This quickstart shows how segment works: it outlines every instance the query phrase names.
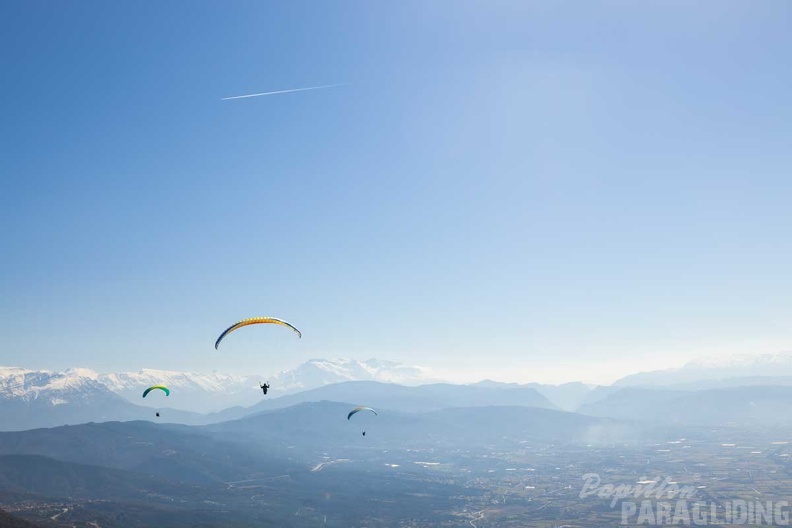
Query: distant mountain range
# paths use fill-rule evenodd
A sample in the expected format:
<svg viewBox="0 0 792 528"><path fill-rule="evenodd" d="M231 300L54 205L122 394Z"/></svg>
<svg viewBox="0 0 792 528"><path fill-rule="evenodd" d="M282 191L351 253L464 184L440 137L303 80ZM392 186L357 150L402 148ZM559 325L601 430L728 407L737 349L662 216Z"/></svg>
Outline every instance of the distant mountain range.
<svg viewBox="0 0 792 528"><path fill-rule="evenodd" d="M369 450L373 447L402 446L409 444L483 445L524 440L543 443L578 444L591 442L591 436L611 427L614 432L630 429L630 423L554 410L515 406L464 407L422 413L411 413L380 410L380 415L348 419L349 403L319 401L261 412L241 419L203 426L163 425L140 421L93 423L44 429L0 433L0 469L11 462L2 458L8 455L35 455L83 465L95 465L168 479L203 484L221 483L253 471L276 473L286 470L291 465L304 463L304 455L313 460L317 449L321 451L329 448ZM359 440L361 427L370 430L364 444ZM279 449L289 450L291 461L278 453Z"/></svg>
<svg viewBox="0 0 792 528"><path fill-rule="evenodd" d="M699 388L705 384L709 387L722 386L734 386L750 384L776 384L785 379L781 384L792 384L792 352L781 352L773 354L748 354L702 358L691 361L679 368L637 373L620 379L612 384L617 387L637 386L650 387L676 387ZM744 378L754 378L752 382ZM774 378L774 380L764 379L759 378Z"/></svg>
<svg viewBox="0 0 792 528"><path fill-rule="evenodd" d="M365 381L357 381L334 384L277 398L264 400L250 408L250 414L261 411L290 407L297 404L321 401L345 402L354 405L366 405L393 411L410 412L427 412L457 407L510 406L532 407L557 410L558 408L534 388L506 385L485 386L475 385L430 384L413 387L394 384Z"/></svg>
<svg viewBox="0 0 792 528"><path fill-rule="evenodd" d="M289 394L345 381L374 381L412 385L437 381L429 377L423 369L375 359L360 361L349 359L312 359L291 370L287 370L268 377L261 375L242 376L219 373L182 372L146 369L140 371L103 374L86 368L73 368L62 372L36 371L12 367L0 367L0 401L22 401L46 400L52 406L62 405L75 399L77 392L98 393L104 388L137 405L149 407L166 407L199 413L215 412L234 406L249 406L261 401L260 382L268 380L271 386L270 396ZM157 384L164 384L172 390L175 397L164 400L157 393L144 400L140 397L146 388Z"/></svg>
<svg viewBox="0 0 792 528"><path fill-rule="evenodd" d="M17 368L0 368L0 430L23 430L32 428L117 420L145 420L196 425L226 421L267 410L282 408L301 403L326 400L370 405L392 410L410 412L425 412L453 407L507 405L553 409L558 408L535 388L505 384L457 385L439 383L410 386L391 383L390 380L418 382L422 370L387 362L371 360L365 362L312 360L295 370L281 374L289 388L319 386L290 394L275 391L264 398L257 385L249 386L252 380L216 374L204 375L146 370L136 374L100 374L87 369L72 369L62 372L31 371ZM201 398L223 397L228 391L239 395L243 390L252 395L256 405L230 407L216 413L194 413L173 408L186 400L193 404ZM156 390L144 400L141 395L144 388L161 382L171 388L171 397ZM367 379L375 378L389 381L343 381L355 377ZM140 401L157 408L140 406ZM159 418L154 416L155 410L162 414ZM272 385L280 383L271 378Z"/></svg>
<svg viewBox="0 0 792 528"><path fill-rule="evenodd" d="M89 380L80 385L71 386L69 390L50 393L42 390L35 399L0 399L0 430L17 431L32 428L117 420L144 420L195 425L221 422L259 413L319 401L338 401L349 407L363 403L390 411L413 412L423 413L456 407L512 406L552 409L558 408L533 388L521 387L493 387L470 385L433 384L412 387L369 381L338 383L302 392L264 400L251 407L235 407L206 415L165 408L158 409L162 417L156 418L152 409L133 405L100 384Z"/></svg>
<svg viewBox="0 0 792 528"><path fill-rule="evenodd" d="M610 386L594 387L580 383L558 385L502 383L487 380L469 385L438 383L424 369L381 360L315 359L269 378L273 390L265 398L257 386L263 377L176 372L145 369L138 372L101 374L89 369L75 368L61 372L37 371L11 367L0 368L0 430L23 430L32 428L117 420L147 420L195 425L216 423L304 403L328 400L354 405L363 404L399 412L428 412L456 407L513 406L573 411L596 416L620 419L639 419L644 409L652 409L653 415L675 423L687 423L694 412L706 412L709 417L699 421L707 422L737 414L736 420L756 419L768 423L787 410L786 388L792 391L792 353L692 361L681 368L637 374L623 378ZM172 389L170 398L158 391L143 400L142 391L153 384L164 384ZM743 403L753 406L742 411Z"/></svg>
<svg viewBox="0 0 792 528"><path fill-rule="evenodd" d="M154 410L133 404L110 390L94 376L92 372L85 369L72 369L59 373L11 368L0 368L0 430L22 430L34 428L83 423L94 421L153 419ZM182 411L168 411L169 419L185 423L201 423L201 415Z"/></svg>
<svg viewBox="0 0 792 528"><path fill-rule="evenodd" d="M305 448L314 448L319 451L332 447L341 448L359 440L362 430L367 430L366 448L403 448L409 446L424 449L433 445L479 447L524 442L566 444L588 444L631 440L641 433L633 424L600 417L587 416L558 410L517 405L491 405L472 407L454 407L424 412L379 411L379 415L365 415L347 420L350 404L330 401L300 403L289 407L264 411L237 420L206 426L200 429L220 434L219 438L231 437L243 441L263 443L270 450L281 448L288 452L297 443Z"/></svg>
<svg viewBox="0 0 792 528"><path fill-rule="evenodd" d="M291 370L283 371L268 379L273 388L273 394L285 394L297 392L346 381L373 381L406 385L417 385L441 381L433 378L427 370L421 367L404 365L400 363L372 358L364 361L340 358L338 359L312 359Z"/></svg>
<svg viewBox="0 0 792 528"><path fill-rule="evenodd" d="M84 368L50 372L0 367L0 431L0 464L0 502L14 508L11 513L45 526L106 526L110 527L211 525L222 526L323 526L325 510L337 520L336 526L358 525L342 516L375 485L390 498L393 489L402 490L396 509L407 501L425 501L415 488L417 472L451 463L463 468L475 463L489 466L491 453L512 453L533 456L559 471L551 446L565 446L582 458L587 452L620 453L625 445L660 453L659 442L733 442L743 431L749 439L759 431L785 442L792 427L792 375L787 375L788 354L739 361L693 362L680 369L633 375L605 388L576 383L557 385L501 383L489 380L466 385L435 382L422 369L376 360L313 360L268 380L280 389L263 398L254 377L145 370L135 373L100 374ZM233 402L250 394L250 405L233 405L218 412L198 413L164 407L187 399L196 408L207 408L210 402ZM456 484L433 482L434 496L425 504L430 516L438 497L462 496L470 491ZM169 397L157 392L147 405L160 405L161 418L154 418L154 409L140 405L143 387L162 382L174 390ZM296 515L307 501L323 496L322 517ZM0 528L31 526L0 511ZM374 406L379 414L362 413L346 419L354 405ZM27 503L43 504L35 515L24 508ZM266 502L266 524L259 518ZM385 503L371 500L364 509Z"/></svg>
<svg viewBox="0 0 792 528"><path fill-rule="evenodd" d="M679 368L640 373L622 378L610 386L598 387L588 394L577 409L580 413L604 417L684 425L728 425L736 427L772 427L792 424L792 353L786 353L730 356L694 360Z"/></svg>
<svg viewBox="0 0 792 528"><path fill-rule="evenodd" d="M664 388L628 387L619 389L606 395L600 400L582 405L577 412L584 414L623 420L633 420L658 424L673 424L690 426L717 425L746 428L785 426L792 425L792 386L758 385L706 389L695 391L676 390Z"/></svg>

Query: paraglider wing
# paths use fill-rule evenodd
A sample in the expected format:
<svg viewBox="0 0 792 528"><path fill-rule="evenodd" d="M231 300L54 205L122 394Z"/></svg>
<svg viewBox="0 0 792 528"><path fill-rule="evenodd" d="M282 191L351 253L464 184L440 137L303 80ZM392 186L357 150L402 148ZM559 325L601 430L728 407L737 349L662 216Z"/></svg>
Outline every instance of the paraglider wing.
<svg viewBox="0 0 792 528"><path fill-rule="evenodd" d="M145 398L151 390L159 389L165 392L166 396L169 396L170 392L168 388L162 385L156 385L151 387L150 387L145 390L142 397Z"/></svg>
<svg viewBox="0 0 792 528"><path fill-rule="evenodd" d="M251 318L245 319L236 323L224 331L218 338L215 344L215 349L218 349L219 344L223 340L225 336L234 331L245 326L256 324L278 324L292 329L301 339L301 332L295 327L286 321L272 317L255 317Z"/></svg>
<svg viewBox="0 0 792 528"><path fill-rule="evenodd" d="M361 411L369 411L377 415L376 411L372 408L363 406L359 406L350 411L348 415L348 420L355 414Z"/></svg>

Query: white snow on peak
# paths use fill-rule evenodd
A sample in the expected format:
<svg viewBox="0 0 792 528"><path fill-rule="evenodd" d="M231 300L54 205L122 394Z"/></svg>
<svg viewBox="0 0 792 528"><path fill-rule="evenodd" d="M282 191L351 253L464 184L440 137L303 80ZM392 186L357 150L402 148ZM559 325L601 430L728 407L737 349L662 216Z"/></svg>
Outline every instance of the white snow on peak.
<svg viewBox="0 0 792 528"><path fill-rule="evenodd" d="M403 365L394 362L372 359L361 361L345 358L331 359L312 359L290 370L282 371L274 376L241 376L214 372L210 373L185 372L151 369L142 369L136 372L100 373L88 368L71 368L62 372L38 371L15 367L0 367L0 399L17 399L28 400L45 398L53 405L62 405L76 399L78 394L94 394L98 390L105 394L109 390L138 405L162 405L157 401L147 401L140 398L144 389L153 385L163 384L169 387L176 398L170 398L168 404L176 408L200 412L216 411L236 405L252 405L261 399L258 381L269 379L273 394L281 395L315 388L334 383L349 381L373 381L411 385L432 382L427 369Z"/></svg>
<svg viewBox="0 0 792 528"><path fill-rule="evenodd" d="M37 371L14 367L0 367L0 398L27 400L36 399L47 396L55 406L69 401L61 395L84 393L105 389L97 382L97 374L93 371L86 369L69 369L63 372Z"/></svg>
<svg viewBox="0 0 792 528"><path fill-rule="evenodd" d="M421 367L407 366L393 362L374 359L370 359L363 361L345 358L334 359L312 359L293 369L280 372L273 378L280 391L289 392L314 388L333 383L348 381L373 381L411 385L431 382L429 371Z"/></svg>
<svg viewBox="0 0 792 528"><path fill-rule="evenodd" d="M118 392L125 390L138 389L157 384L166 384L170 389L188 388L188 387L208 392L217 392L233 390L235 385L243 384L248 385L246 377L215 373L205 374L193 372L184 372L149 369L143 369L137 372L128 372L100 375L99 380L113 391Z"/></svg>
<svg viewBox="0 0 792 528"><path fill-rule="evenodd" d="M85 368L70 368L63 372L64 374L77 377L95 380L99 379L100 374L93 370Z"/></svg>

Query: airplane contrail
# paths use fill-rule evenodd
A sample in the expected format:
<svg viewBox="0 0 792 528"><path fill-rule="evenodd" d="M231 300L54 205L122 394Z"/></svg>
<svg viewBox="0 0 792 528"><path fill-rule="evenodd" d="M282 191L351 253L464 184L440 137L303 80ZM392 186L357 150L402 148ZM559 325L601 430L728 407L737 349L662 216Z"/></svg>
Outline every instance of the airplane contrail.
<svg viewBox="0 0 792 528"><path fill-rule="evenodd" d="M320 89L342 86L346 85L348 83L341 83L337 84L334 84L300 88L267 92L244 95L223 98L220 100L229 100L262 96L286 93Z"/></svg>

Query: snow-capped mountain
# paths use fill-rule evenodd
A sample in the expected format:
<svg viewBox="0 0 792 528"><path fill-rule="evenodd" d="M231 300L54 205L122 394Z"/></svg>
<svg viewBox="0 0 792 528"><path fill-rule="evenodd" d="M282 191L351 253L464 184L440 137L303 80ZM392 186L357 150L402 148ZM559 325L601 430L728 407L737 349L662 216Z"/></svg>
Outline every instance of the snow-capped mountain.
<svg viewBox="0 0 792 528"><path fill-rule="evenodd" d="M0 397L5 401L29 402L36 401L53 406L75 403L110 393L106 387L98 381L95 373L87 369L69 369L63 372L35 371L13 367L0 367Z"/></svg>
<svg viewBox="0 0 792 528"><path fill-rule="evenodd" d="M148 369L143 369L137 372L127 372L97 375L97 379L110 390L137 404L153 407L164 405L161 398L142 399L142 391L153 385L166 385L172 392L172 396L166 399L167 406L177 409L203 413L214 412L233 406L241 405L245 406L254 404L260 399L259 382L260 377L238 376L214 372L208 374L193 372L182 372Z"/></svg>
<svg viewBox="0 0 792 528"><path fill-rule="evenodd" d="M711 380L719 380L723 381L738 378L776 378L792 377L792 352L780 352L769 354L745 354L698 358L687 363L679 368L639 373L625 377L615 382L613 386L676 386L694 384Z"/></svg>
<svg viewBox="0 0 792 528"><path fill-rule="evenodd" d="M380 360L372 358L364 361L340 358L331 360L319 359L311 359L294 369L281 372L269 379L274 391L285 394L321 387L325 385L347 381L375 381L405 385L415 385L438 381L431 379L428 369L412 366L406 366L396 362Z"/></svg>
<svg viewBox="0 0 792 528"><path fill-rule="evenodd" d="M291 370L286 370L270 376L236 376L214 372L207 374L191 372L179 372L144 369L138 372L133 372L98 375L98 380L111 390L133 402L151 406L157 402L140 401L143 389L155 384L164 384L170 388L174 397L167 401L172 408L199 412L214 412L234 406L249 406L261 401L262 395L258 385L262 381L268 381L271 386L270 396L279 396L345 381L377 381L404 384L419 384L431 381L422 368L405 366L398 363L373 359L362 361L347 359L312 359Z"/></svg>
<svg viewBox="0 0 792 528"><path fill-rule="evenodd" d="M63 372L33 371L20 368L12 368L0 367L0 430L15 430L99 421L142 418L141 409L111 391L97 380L94 372L86 369L70 369Z"/></svg>
<svg viewBox="0 0 792 528"><path fill-rule="evenodd" d="M34 371L12 367L0 368L0 402L17 401L21 402L38 401L52 406L89 399L98 400L109 395L140 406L175 409L203 413L214 412L234 406L249 406L262 401L259 381L268 380L271 386L271 395L277 396L315 388L344 381L377 381L412 385L431 382L424 369L405 366L398 363L373 359L362 361L347 359L312 359L294 369L283 371L272 376L238 376L214 372L210 373L182 372L146 369L140 371L102 374L86 368L73 368L62 372ZM152 393L145 400L141 397L145 388L162 383L170 388L172 396L166 397L161 393Z"/></svg>

